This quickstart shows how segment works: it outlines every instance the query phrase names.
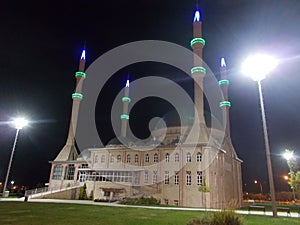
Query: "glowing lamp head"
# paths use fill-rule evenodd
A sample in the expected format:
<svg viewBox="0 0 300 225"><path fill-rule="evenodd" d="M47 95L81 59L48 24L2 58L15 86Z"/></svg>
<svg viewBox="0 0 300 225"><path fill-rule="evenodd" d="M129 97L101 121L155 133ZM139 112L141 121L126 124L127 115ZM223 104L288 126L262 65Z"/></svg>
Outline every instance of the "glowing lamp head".
<svg viewBox="0 0 300 225"><path fill-rule="evenodd" d="M256 180L254 180L254 183L257 184L259 182Z"/></svg>
<svg viewBox="0 0 300 225"><path fill-rule="evenodd" d="M17 118L13 120L13 124L16 129L21 129L26 126L28 125L28 121L26 119L22 118Z"/></svg>
<svg viewBox="0 0 300 225"><path fill-rule="evenodd" d="M226 67L226 64L224 56L223 58L222 56L220 64L222 68L223 67Z"/></svg>
<svg viewBox="0 0 300 225"><path fill-rule="evenodd" d="M274 58L271 56L263 54L255 54L257 55L252 55L247 58L242 65L242 73L250 77L255 81L260 81L264 79L268 73L270 73L272 70L276 68L278 64L278 60Z"/></svg>
<svg viewBox="0 0 300 225"><path fill-rule="evenodd" d="M126 82L126 87L129 87L129 83L130 83L128 79Z"/></svg>
<svg viewBox="0 0 300 225"><path fill-rule="evenodd" d="M201 20L200 10L199 12L198 8L195 12L194 17L194 22L200 22Z"/></svg>
<svg viewBox="0 0 300 225"><path fill-rule="evenodd" d="M83 50L81 56L80 60L81 58L81 60L85 60L85 52L86 54L85 50Z"/></svg>
<svg viewBox="0 0 300 225"><path fill-rule="evenodd" d="M285 150L284 155L283 153L283 157L288 161L291 160L294 156L294 152L289 150Z"/></svg>

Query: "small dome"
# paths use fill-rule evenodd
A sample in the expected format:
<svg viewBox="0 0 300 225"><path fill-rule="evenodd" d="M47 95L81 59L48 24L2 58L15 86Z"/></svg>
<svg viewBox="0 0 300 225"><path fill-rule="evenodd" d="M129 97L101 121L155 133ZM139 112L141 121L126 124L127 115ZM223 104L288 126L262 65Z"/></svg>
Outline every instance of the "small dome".
<svg viewBox="0 0 300 225"><path fill-rule="evenodd" d="M116 137L112 139L105 145L108 146L128 146L129 142L130 142L127 138L121 137Z"/></svg>

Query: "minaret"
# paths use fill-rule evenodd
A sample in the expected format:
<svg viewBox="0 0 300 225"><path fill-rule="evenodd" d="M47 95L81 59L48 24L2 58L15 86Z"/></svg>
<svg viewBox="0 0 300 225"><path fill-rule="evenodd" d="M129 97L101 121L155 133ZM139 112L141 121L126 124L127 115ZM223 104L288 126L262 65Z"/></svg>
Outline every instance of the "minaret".
<svg viewBox="0 0 300 225"><path fill-rule="evenodd" d="M123 105L123 112L121 116L120 115L121 121L121 138L126 138L126 134L128 123L129 118L128 111L128 107L131 100L129 96L129 79L127 79L125 87L124 96L122 99Z"/></svg>
<svg viewBox="0 0 300 225"><path fill-rule="evenodd" d="M194 84L194 102L197 113L195 110L195 121L199 120L200 124L205 124L204 114L203 85L203 79L206 73L206 69L202 66L202 56L203 48L205 44L205 40L202 37L202 23L200 11L197 8L194 15L193 26L193 38L190 43L191 46L195 55L194 58L194 66L191 70L191 73L195 81Z"/></svg>
<svg viewBox="0 0 300 225"><path fill-rule="evenodd" d="M223 110L225 110L226 120L224 123L226 125L225 130L225 136L229 141L230 139L230 125L229 110L231 106L231 104L228 97L228 93L229 81L227 78L227 72L225 59L222 56L220 63L220 78L221 78L219 82L220 87L222 90L224 100L220 102L219 105L222 109Z"/></svg>
<svg viewBox="0 0 300 225"><path fill-rule="evenodd" d="M71 119L69 128L68 137L65 145L58 155L54 161L63 161L74 160L78 157L78 153L75 146L75 137L79 110L80 102L83 98L82 92L81 94L83 81L85 79L86 75L84 72L85 66L85 50L83 50L80 58L78 71L75 73L76 81L76 86L75 91L72 95L73 102L72 107Z"/></svg>

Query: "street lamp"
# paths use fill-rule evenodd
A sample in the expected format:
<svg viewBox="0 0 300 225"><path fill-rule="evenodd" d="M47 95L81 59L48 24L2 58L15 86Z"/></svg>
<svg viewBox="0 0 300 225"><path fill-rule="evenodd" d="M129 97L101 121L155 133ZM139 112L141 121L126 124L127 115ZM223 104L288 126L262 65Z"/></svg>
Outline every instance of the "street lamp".
<svg viewBox="0 0 300 225"><path fill-rule="evenodd" d="M270 154L270 149L267 129L266 120L262 90L261 82L266 76L271 71L277 67L278 61L272 57L268 55L261 54L257 54L248 57L244 62L242 66L242 72L246 75L250 77L255 81L257 81L259 92L262 119L264 136L266 155L269 180L270 189L272 206L273 217L277 217L277 212L275 195L275 191L273 177L272 166Z"/></svg>
<svg viewBox="0 0 300 225"><path fill-rule="evenodd" d="M14 152L15 150L18 137L19 131L28 124L28 121L26 119L22 118L17 118L11 122L16 129L16 133L15 137L11 154L10 159L8 166L7 172L4 184L3 189L2 197L5 197L5 193L9 176L10 171L13 158Z"/></svg>
<svg viewBox="0 0 300 225"><path fill-rule="evenodd" d="M296 158L294 156L294 151L286 149L284 153L283 152L283 156L286 160L289 167L291 179L293 179L294 178L292 178L295 172L297 166L296 163ZM291 181L290 185L292 190L293 196L293 200L295 201L296 199L294 185L293 180L291 180Z"/></svg>
<svg viewBox="0 0 300 225"><path fill-rule="evenodd" d="M263 196L263 190L262 183L257 181L258 180L254 180L255 185L256 184L259 184L260 188L261 195Z"/></svg>

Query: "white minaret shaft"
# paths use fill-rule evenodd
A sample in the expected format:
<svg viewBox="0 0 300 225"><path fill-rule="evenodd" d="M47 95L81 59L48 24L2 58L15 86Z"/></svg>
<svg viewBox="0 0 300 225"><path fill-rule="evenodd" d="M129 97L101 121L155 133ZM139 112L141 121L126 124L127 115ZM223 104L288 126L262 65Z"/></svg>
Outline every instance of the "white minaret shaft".
<svg viewBox="0 0 300 225"><path fill-rule="evenodd" d="M199 120L200 124L205 124L204 114L203 85L203 79L206 73L206 69L202 66L202 56L203 48L205 44L205 40L202 37L202 24L200 11L197 9L195 12L194 16L193 27L193 38L190 43L194 53L195 54L194 59L194 66L191 70L191 73L195 81L194 84L194 93L195 115L195 121Z"/></svg>
<svg viewBox="0 0 300 225"><path fill-rule="evenodd" d="M79 63L79 68L77 72L75 73L76 81L76 86L75 91L72 95L73 102L72 107L71 118L70 122L68 135L67 140L65 145L58 155L54 161L63 161L74 160L77 158L78 154L75 145L75 137L77 124L79 108L80 106L80 101L81 101L83 97L82 92L81 94L83 81L85 79L86 75L84 72L85 66L85 50L83 50L82 53Z"/></svg>
<svg viewBox="0 0 300 225"><path fill-rule="evenodd" d="M121 137L124 138L126 137L128 122L129 118L128 111L128 107L131 100L129 96L129 80L127 80L126 83L124 93L124 97L122 98L123 106L123 112L121 116L120 115L121 121Z"/></svg>
<svg viewBox="0 0 300 225"><path fill-rule="evenodd" d="M220 103L220 108L221 106L222 110L225 110L226 117L225 126L225 131L226 137L230 138L230 124L229 111L231 104L228 97L228 91L229 83L230 83L227 77L227 72L225 58L221 58L220 67L220 78L221 78L219 82L220 87L222 90L223 95L223 99Z"/></svg>

